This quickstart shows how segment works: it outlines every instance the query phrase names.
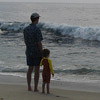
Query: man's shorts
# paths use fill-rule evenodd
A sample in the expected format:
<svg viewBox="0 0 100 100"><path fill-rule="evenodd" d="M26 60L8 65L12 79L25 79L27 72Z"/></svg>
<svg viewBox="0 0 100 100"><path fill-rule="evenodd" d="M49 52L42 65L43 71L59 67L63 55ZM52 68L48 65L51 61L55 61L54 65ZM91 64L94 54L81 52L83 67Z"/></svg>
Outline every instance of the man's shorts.
<svg viewBox="0 0 100 100"><path fill-rule="evenodd" d="M27 63L27 65L30 66L40 66L40 63L42 58L40 57L35 58L32 56L28 56L26 57Z"/></svg>

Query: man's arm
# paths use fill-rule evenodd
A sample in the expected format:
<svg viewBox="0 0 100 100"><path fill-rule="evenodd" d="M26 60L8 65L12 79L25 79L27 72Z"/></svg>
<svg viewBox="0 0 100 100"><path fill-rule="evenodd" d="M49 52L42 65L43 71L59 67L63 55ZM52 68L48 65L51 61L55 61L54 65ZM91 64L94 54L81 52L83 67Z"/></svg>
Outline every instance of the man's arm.
<svg viewBox="0 0 100 100"><path fill-rule="evenodd" d="M43 49L41 41L39 43L38 41L38 45L42 56L42 51Z"/></svg>

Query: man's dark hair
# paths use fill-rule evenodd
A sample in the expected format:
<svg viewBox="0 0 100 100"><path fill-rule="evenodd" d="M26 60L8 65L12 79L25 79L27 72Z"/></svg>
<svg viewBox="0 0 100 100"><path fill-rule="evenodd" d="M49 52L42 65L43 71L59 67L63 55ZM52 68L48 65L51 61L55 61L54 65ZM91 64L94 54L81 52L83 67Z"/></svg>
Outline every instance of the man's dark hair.
<svg viewBox="0 0 100 100"><path fill-rule="evenodd" d="M38 17L34 18L32 15L30 18L32 22L34 22L38 19L40 18Z"/></svg>
<svg viewBox="0 0 100 100"><path fill-rule="evenodd" d="M48 57L50 53L50 50L48 49L43 49L43 50L42 54L43 52L43 57Z"/></svg>

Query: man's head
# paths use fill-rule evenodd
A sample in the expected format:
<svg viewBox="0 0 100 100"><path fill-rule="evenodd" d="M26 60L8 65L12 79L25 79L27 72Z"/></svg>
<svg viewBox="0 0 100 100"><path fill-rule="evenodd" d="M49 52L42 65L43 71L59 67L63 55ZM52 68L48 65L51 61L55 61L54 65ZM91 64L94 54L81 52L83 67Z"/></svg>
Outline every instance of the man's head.
<svg viewBox="0 0 100 100"><path fill-rule="evenodd" d="M30 18L32 22L36 22L37 20L37 24L40 16L38 13L32 13L30 17Z"/></svg>

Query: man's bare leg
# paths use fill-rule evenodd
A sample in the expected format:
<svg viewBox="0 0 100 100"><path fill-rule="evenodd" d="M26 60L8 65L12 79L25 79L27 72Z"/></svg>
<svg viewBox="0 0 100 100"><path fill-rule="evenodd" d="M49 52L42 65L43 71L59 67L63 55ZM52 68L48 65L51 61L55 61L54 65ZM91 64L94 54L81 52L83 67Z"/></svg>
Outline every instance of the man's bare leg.
<svg viewBox="0 0 100 100"><path fill-rule="evenodd" d="M31 77L33 70L33 66L29 66L27 74L27 81L28 87L28 91L32 91L31 84L31 78L33 77Z"/></svg>
<svg viewBox="0 0 100 100"><path fill-rule="evenodd" d="M34 79L34 91L37 92L38 91L37 87L38 87L39 76L40 70L40 66L35 66L35 70Z"/></svg>

